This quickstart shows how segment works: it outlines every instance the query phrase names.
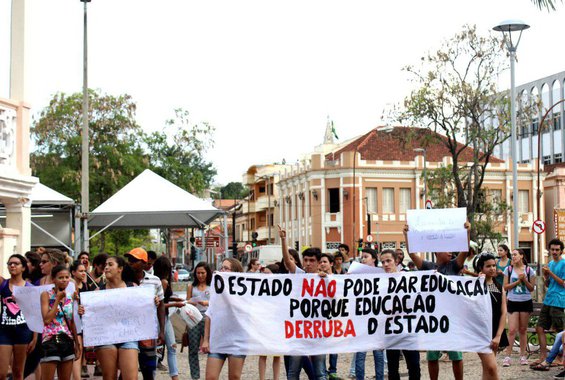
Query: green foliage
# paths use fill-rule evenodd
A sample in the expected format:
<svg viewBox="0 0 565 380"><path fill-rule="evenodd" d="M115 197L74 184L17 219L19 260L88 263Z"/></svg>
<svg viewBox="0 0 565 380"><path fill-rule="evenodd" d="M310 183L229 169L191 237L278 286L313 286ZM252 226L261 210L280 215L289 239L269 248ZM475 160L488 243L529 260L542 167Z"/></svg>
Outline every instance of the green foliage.
<svg viewBox="0 0 565 380"><path fill-rule="evenodd" d="M556 6L555 5L556 1L554 0L532 0L533 3L541 10L541 9L545 9L549 11L551 10L555 11L556 10Z"/></svg>
<svg viewBox="0 0 565 380"><path fill-rule="evenodd" d="M136 105L129 95L113 96L89 89L89 130L90 147L89 154L90 210L94 209L114 194L144 170L148 168L188 191L198 193L209 186L216 172L212 164L205 160L204 153L213 144L212 135L214 129L208 125L190 125L187 111L176 109L174 118L167 121L164 129L147 136L135 120ZM34 122L31 131L34 147L31 159L32 172L42 183L78 201L81 194L81 158L82 94L78 93L70 95L58 92ZM114 230L104 232L91 241L92 252L107 250L112 253L123 253L135 246L148 241L147 231Z"/></svg>
<svg viewBox="0 0 565 380"><path fill-rule="evenodd" d="M472 238L479 244L479 253L488 241L492 247L496 247L503 239L503 235L499 232L504 223L504 219L509 209L508 204L501 199L500 195L487 188L482 187L478 192L477 197L478 203L470 221L474 228ZM427 179L428 195L436 208L450 208L457 207L457 195L452 173L454 168L451 165L433 170L427 172Z"/></svg>
<svg viewBox="0 0 565 380"><path fill-rule="evenodd" d="M404 108L397 116L397 120L403 123L427 128L434 132L429 138L434 141L425 141L422 145L443 144L453 160L453 165L437 174L439 180L450 183L449 196L454 207L465 207L471 224L471 236L476 239L478 232L476 213L480 202L479 196L486 173L486 167L490 163L495 147L510 137L510 108L507 92L500 91L497 87L499 77L506 69L508 64L501 41L494 35L483 36L477 35L475 26L464 26L462 31L443 43L437 51L429 53L421 59L420 67L409 66L404 69L412 75L416 89L404 100ZM529 123L532 108L536 105L528 99L520 99L521 103L519 116L522 123ZM483 232L488 225L483 223L480 228ZM446 137L444 138L434 137L435 133Z"/></svg>
<svg viewBox="0 0 565 380"><path fill-rule="evenodd" d="M242 199L246 197L249 193L249 189L243 186L242 182L231 182L226 185L222 187L216 188L217 194L213 194L215 199Z"/></svg>
<svg viewBox="0 0 565 380"><path fill-rule="evenodd" d="M150 167L153 171L191 193L200 194L210 186L212 180L216 173L212 163L205 161L204 155L209 148L213 146L213 137L214 128L207 123L197 124L191 124L189 117L189 112L182 109L176 109L174 118L167 121L164 129L151 134L144 139L150 159Z"/></svg>

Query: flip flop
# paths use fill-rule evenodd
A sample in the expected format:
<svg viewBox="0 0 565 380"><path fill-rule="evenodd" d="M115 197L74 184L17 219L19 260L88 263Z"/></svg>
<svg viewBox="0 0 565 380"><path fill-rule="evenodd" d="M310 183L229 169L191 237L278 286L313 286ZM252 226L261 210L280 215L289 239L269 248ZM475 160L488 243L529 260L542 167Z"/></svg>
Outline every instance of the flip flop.
<svg viewBox="0 0 565 380"><path fill-rule="evenodd" d="M532 367L531 368L532 370L541 371L549 371L550 369L550 365L546 365L542 363L539 364Z"/></svg>
<svg viewBox="0 0 565 380"><path fill-rule="evenodd" d="M540 359L537 360L533 362L528 366L533 367L534 367L539 365L543 363L545 361L543 360L538 360Z"/></svg>

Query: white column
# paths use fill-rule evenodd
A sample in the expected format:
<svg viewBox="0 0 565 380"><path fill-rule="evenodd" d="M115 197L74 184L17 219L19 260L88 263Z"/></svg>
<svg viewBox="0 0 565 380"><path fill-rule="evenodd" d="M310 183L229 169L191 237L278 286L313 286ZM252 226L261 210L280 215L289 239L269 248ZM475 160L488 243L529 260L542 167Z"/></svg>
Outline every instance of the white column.
<svg viewBox="0 0 565 380"><path fill-rule="evenodd" d="M6 211L6 227L15 230L19 231L19 237L17 245L16 244L17 253L23 254L31 249L31 213L30 204L24 204L20 202L5 203Z"/></svg>
<svg viewBox="0 0 565 380"><path fill-rule="evenodd" d="M26 80L28 49L29 44L27 43L29 39L26 30L26 22L28 18L27 11L28 0L12 0L11 27L11 40L10 63L10 90L9 95L11 99L22 102L26 100L28 87Z"/></svg>

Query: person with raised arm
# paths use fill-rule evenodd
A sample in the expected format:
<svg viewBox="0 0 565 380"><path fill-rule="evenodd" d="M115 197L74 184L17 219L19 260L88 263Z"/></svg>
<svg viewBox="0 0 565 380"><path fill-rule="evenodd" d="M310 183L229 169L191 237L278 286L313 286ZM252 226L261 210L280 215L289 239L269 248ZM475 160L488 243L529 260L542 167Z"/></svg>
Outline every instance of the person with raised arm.
<svg viewBox="0 0 565 380"><path fill-rule="evenodd" d="M286 240L286 231L279 226L278 227L281 241L283 257L283 263L291 274L317 273L322 276L327 276L326 272L319 271L319 265L322 254L320 248L309 248L303 251L303 270L298 267L294 261L288 250L288 246ZM311 355L310 359L312 363L314 371L314 378L318 380L327 380L325 355ZM289 362L287 376L287 380L298 380L303 362L303 356L291 356Z"/></svg>
<svg viewBox="0 0 565 380"><path fill-rule="evenodd" d="M459 252L456 258L452 258L451 252L435 252L436 262L431 262L423 259L419 253L410 252L409 244L407 236L409 228L406 224L404 228L404 234L407 250L411 258L418 270L435 270L444 275L458 275L463 266L469 250L470 238L470 223L468 221L463 225L467 231L467 251ZM453 375L456 380L463 380L463 357L462 352L454 351L448 351L449 358L452 362ZM439 359L442 353L438 351L428 351L427 354L429 376L431 380L437 380L439 375Z"/></svg>

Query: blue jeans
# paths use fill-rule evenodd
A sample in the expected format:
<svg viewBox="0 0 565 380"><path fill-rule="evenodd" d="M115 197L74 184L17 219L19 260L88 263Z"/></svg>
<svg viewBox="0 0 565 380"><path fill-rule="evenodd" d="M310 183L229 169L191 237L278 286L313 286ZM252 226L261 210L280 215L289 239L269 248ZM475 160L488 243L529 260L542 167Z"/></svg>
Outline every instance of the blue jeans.
<svg viewBox="0 0 565 380"><path fill-rule="evenodd" d="M169 374L171 377L178 376L178 372L176 352L176 341L174 332L172 324L168 316L166 317L165 324L165 341L167 353L167 358Z"/></svg>
<svg viewBox="0 0 565 380"><path fill-rule="evenodd" d="M329 354L329 366L328 373L332 374L336 374L337 372L337 368L338 354Z"/></svg>
<svg viewBox="0 0 565 380"><path fill-rule="evenodd" d="M315 355L310 357L314 371L314 378L317 380L327 380L326 371L325 355ZM299 380L300 372L302 365L302 356L290 356L289 367L287 374L287 380Z"/></svg>
<svg viewBox="0 0 565 380"><path fill-rule="evenodd" d="M556 335L554 343L546 359L546 362L551 364L562 350L563 346L563 335L565 331L562 331Z"/></svg>
<svg viewBox="0 0 565 380"><path fill-rule="evenodd" d="M374 350L373 354L375 365L375 372L376 380L384 380L384 354L382 350ZM366 352L357 352L355 355L355 372L356 380L365 380L365 364Z"/></svg>

